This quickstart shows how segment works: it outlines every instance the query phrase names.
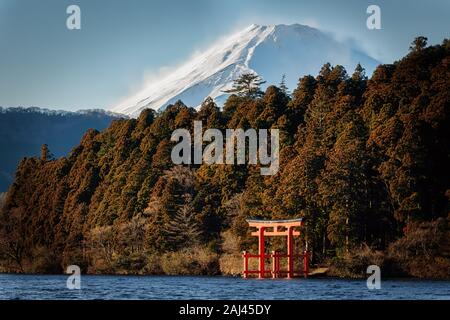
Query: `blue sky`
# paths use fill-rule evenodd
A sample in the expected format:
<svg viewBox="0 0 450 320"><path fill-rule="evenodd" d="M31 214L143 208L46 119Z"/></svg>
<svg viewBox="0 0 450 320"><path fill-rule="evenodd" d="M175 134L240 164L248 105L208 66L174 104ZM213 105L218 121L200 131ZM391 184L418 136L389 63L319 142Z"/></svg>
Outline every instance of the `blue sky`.
<svg viewBox="0 0 450 320"><path fill-rule="evenodd" d="M219 38L251 24L303 23L334 33L338 38L355 43L381 62L390 63L401 57L406 53L413 38L418 35L427 36L431 45L450 37L450 0L419 1L415 0L380 1L350 0L345 1L295 0L130 0L126 1L110 0L0 0L0 106L36 106L54 109L74 110L92 108L105 108L112 105L138 88L145 77L165 67L180 64L195 52L200 51ZM82 15L82 29L74 31L66 29L66 8L72 4L80 5ZM382 30L367 30L366 25L366 8L371 4L380 5L382 15Z"/></svg>

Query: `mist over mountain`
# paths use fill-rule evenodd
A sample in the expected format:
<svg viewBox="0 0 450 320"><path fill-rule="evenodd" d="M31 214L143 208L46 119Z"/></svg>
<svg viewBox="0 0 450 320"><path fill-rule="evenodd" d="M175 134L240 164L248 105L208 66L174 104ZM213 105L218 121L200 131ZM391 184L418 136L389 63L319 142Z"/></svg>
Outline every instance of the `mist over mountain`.
<svg viewBox="0 0 450 320"><path fill-rule="evenodd" d="M102 110L83 110L75 112L47 110L35 107L27 108L0 108L0 192L6 191L13 180L14 172L20 160L24 157L39 156L41 145L46 143L55 157L60 157L67 154L74 146L78 144L85 131L91 128L101 130L109 126L112 120L125 117L125 116Z"/></svg>
<svg viewBox="0 0 450 320"><path fill-rule="evenodd" d="M243 73L253 72L259 75L270 84L278 84L284 74L286 78L286 83L289 88L294 89L300 76L309 74L316 75L327 61L333 65L342 65L351 72L359 62L370 76L379 62L347 43L339 42L329 35L317 29L305 25L295 24L267 26L252 25L241 31L221 40L202 53L191 58L183 65L164 76L145 84L140 91L117 104L111 110L132 116L137 117L144 108L163 109L168 105L180 100L189 105L198 107L207 96L212 97L218 105L222 106L228 95L223 91L231 88L233 81Z"/></svg>

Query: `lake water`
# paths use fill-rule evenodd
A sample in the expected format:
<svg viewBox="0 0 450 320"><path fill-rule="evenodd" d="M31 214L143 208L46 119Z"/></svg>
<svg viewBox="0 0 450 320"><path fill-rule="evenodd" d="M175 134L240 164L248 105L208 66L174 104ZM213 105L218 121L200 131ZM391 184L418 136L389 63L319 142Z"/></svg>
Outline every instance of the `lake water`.
<svg viewBox="0 0 450 320"><path fill-rule="evenodd" d="M69 290L66 286L67 276L61 275L14 275L0 274L0 299L239 299L312 299L316 300L337 299L387 299L391 300L408 299L441 299L450 300L450 281L396 280L382 280L380 290L367 290L366 280L318 279L295 279L291 280L281 279L274 280L270 279L261 280L224 277L181 277L159 276L92 276L82 275L81 280L81 290Z"/></svg>

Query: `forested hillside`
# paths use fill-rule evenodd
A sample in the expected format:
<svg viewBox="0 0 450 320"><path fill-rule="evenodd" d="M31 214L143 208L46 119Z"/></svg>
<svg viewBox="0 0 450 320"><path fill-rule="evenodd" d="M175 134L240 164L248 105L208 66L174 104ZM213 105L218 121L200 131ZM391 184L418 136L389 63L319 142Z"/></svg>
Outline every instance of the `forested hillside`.
<svg viewBox="0 0 450 320"><path fill-rule="evenodd" d="M87 129L92 128L102 130L109 126L112 120L120 118L125 118L125 116L101 110L85 110L76 112L58 111L43 109L35 107L25 108L20 107L16 108L0 108L0 192L6 191L13 181L13 175L19 161L25 156L39 156L41 145L46 144L51 148L54 157L60 157L66 155L70 150L74 146L78 144L80 138Z"/></svg>
<svg viewBox="0 0 450 320"><path fill-rule="evenodd" d="M115 121L104 131L89 130L67 157L55 160L40 158L26 158L18 165L15 182L8 191L0 218L0 250L3 271L60 272L65 265L79 264L86 273L142 273L193 274L236 273L241 266L240 252L257 244L249 235L244 218L250 217L271 218L306 217L305 238L313 255L313 262L330 264L337 275L351 276L364 272L367 264L375 263L383 266L388 274L450 277L448 218L450 211L450 41L446 40L440 45L426 47L426 40L420 37L415 40L407 57L391 65L380 65L369 80L360 65L348 75L344 67L325 64L317 77L307 76L300 79L291 95L284 86L270 86L261 95L232 94L221 111L210 98L206 100L199 111L178 102L159 114L145 109L137 119ZM201 120L204 128L280 128L280 170L275 176L262 176L257 165L209 165L173 166L170 156L172 148L171 135L176 128L188 128L192 133L194 120ZM274 249L281 244L273 242Z"/></svg>

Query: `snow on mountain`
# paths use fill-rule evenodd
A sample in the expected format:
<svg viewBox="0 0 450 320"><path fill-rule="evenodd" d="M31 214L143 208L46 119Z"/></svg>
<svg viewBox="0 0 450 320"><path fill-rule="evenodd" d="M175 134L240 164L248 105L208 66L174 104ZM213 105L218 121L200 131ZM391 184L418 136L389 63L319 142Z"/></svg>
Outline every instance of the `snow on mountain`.
<svg viewBox="0 0 450 320"><path fill-rule="evenodd" d="M114 112L98 108L94 109L83 109L76 111L56 110L44 108L36 107L4 107L0 106L0 115L3 114L40 114L50 116L59 116L64 117L84 115L87 116L107 117L118 118L116 119L123 118L125 119L129 117L124 114Z"/></svg>
<svg viewBox="0 0 450 320"><path fill-rule="evenodd" d="M162 109L179 99L189 106L198 107L207 96L212 97L220 107L229 95L223 91L231 88L234 80L243 73L252 72L259 74L269 84L278 84L285 73L287 86L292 89L296 87L299 77L308 74L317 75L324 63L329 62L333 65L342 64L351 74L358 62L365 68L368 75L372 73L379 62L362 52L344 43L338 41L329 35L314 28L298 24L269 26L252 25L242 31L220 41L201 54L195 56L180 67L167 75L144 86L140 91L117 104L111 110L131 116L137 117L143 108Z"/></svg>

